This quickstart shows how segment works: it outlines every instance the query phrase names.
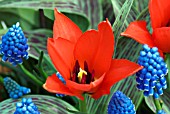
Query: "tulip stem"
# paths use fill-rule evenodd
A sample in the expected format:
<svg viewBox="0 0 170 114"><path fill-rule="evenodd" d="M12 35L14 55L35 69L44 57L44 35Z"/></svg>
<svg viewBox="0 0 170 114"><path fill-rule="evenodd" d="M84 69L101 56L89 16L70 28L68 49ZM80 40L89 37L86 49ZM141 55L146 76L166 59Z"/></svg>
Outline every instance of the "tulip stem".
<svg viewBox="0 0 170 114"><path fill-rule="evenodd" d="M84 96L84 100L79 100L79 110L82 112L87 112L86 103L86 97L84 93L83 98Z"/></svg>
<svg viewBox="0 0 170 114"><path fill-rule="evenodd" d="M156 108L156 113L157 114L158 111L161 110L162 110L162 105L161 107L160 100L158 99L154 99L154 103Z"/></svg>
<svg viewBox="0 0 170 114"><path fill-rule="evenodd" d="M21 65L19 65L23 72L31 79L35 82L37 83L35 84L39 84L37 85L42 86L44 84L39 80L31 73L26 69L25 68L24 66L20 64Z"/></svg>

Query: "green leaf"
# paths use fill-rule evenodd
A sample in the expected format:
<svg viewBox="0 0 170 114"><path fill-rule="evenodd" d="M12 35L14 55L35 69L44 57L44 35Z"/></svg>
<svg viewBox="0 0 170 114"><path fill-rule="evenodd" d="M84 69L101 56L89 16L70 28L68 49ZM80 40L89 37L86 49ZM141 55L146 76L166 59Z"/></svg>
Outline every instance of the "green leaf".
<svg viewBox="0 0 170 114"><path fill-rule="evenodd" d="M78 0L74 0L74 4L75 4L77 9L75 10L77 11L72 12L67 9L67 6L66 8L62 6L57 8L59 9L57 10L60 10L62 12L71 19L84 31L88 28L87 27L97 29L98 24L103 20L102 11L102 5L100 4L100 0L81 0L81 2ZM44 9L44 14L49 18L54 20L54 16L52 15L54 15L53 11L47 10L49 9ZM89 21L87 21L84 20L82 16L83 16L87 17ZM68 1L63 1L62 4L64 3L68 5L69 5ZM89 22L90 22L91 27L89 27Z"/></svg>
<svg viewBox="0 0 170 114"><path fill-rule="evenodd" d="M55 7L63 7L61 6L65 7L65 10L72 9L74 9L76 12L76 5L78 1L76 0L73 1L69 0L70 1L66 0L47 0L49 1L43 0L11 0L9 1L5 0L1 0L0 3L0 7L4 8L8 7L15 8L21 8L36 9L53 9ZM77 10L78 12L78 9Z"/></svg>
<svg viewBox="0 0 170 114"><path fill-rule="evenodd" d="M54 74L52 73L57 72L53 64L48 55L49 54L44 54L43 58L44 62L43 61L44 64L42 65L46 68L45 69L49 75ZM40 54L41 52L41 50L35 46L34 47L35 51ZM50 69L50 70L49 71L49 69Z"/></svg>
<svg viewBox="0 0 170 114"><path fill-rule="evenodd" d="M168 72L169 70L167 77L166 75L167 84L168 88L166 89L170 91L170 54L166 54L166 58L165 61L167 65L168 69Z"/></svg>
<svg viewBox="0 0 170 114"><path fill-rule="evenodd" d="M30 47L30 49L29 53L35 56L36 58L38 55L34 49L33 46L35 46L41 50L45 52L43 53L47 53L47 48L46 50L47 43L47 39L48 37L52 37L52 31L47 29L36 29L38 30L30 31L24 31L24 33L26 37L27 39L28 37L28 43Z"/></svg>
<svg viewBox="0 0 170 114"><path fill-rule="evenodd" d="M0 29L0 36L4 35L8 30L7 29L3 30L5 29Z"/></svg>
<svg viewBox="0 0 170 114"><path fill-rule="evenodd" d="M81 112L76 112L73 114L87 114L89 113Z"/></svg>
<svg viewBox="0 0 170 114"><path fill-rule="evenodd" d="M63 13L75 23L77 24L75 25L78 25L82 31L86 31L89 26L89 22L86 17L83 13L81 15L77 13L73 13L75 12L71 13L65 12L65 9L63 12L62 8L60 11ZM54 11L53 10L45 9L44 10L44 15L48 17L49 19L54 20Z"/></svg>
<svg viewBox="0 0 170 114"><path fill-rule="evenodd" d="M49 55L48 57L47 48L47 38L52 37L52 31L47 29L36 29L38 30L30 31L26 31L24 32L26 37L28 38L28 43L30 47L29 53L29 57L30 55L31 57L36 59L37 61L41 51L45 52L44 53L43 60L44 60L43 63L44 69L48 72L46 73L50 75L55 72L56 72L56 71L51 61Z"/></svg>
<svg viewBox="0 0 170 114"><path fill-rule="evenodd" d="M97 28L98 23L102 21L103 17L102 16L102 7L100 3L100 0L81 0L81 2L78 0L61 0L63 1L57 0L48 0L50 1L42 0L19 0L21 1L15 0L11 0L13 1L1 1L0 3L0 7L3 8L9 8L7 7L16 8L20 8L37 9L44 9L45 15L51 19L53 19L53 15L51 11L49 10L53 10L56 6L60 11L67 13L69 13L75 15L81 15L80 18L85 18L80 20L84 21L82 22L81 23L84 25L89 23L85 16L90 20L92 28ZM85 26L88 27L88 25ZM86 18L86 22L85 20ZM80 21L78 22L80 23Z"/></svg>
<svg viewBox="0 0 170 114"><path fill-rule="evenodd" d="M88 19L80 15L76 15L72 13L73 14L69 13L64 13L67 17L71 19L75 24L79 26L79 27L84 33L88 28L90 23L88 23L90 22L86 20Z"/></svg>
<svg viewBox="0 0 170 114"><path fill-rule="evenodd" d="M166 114L170 114L170 91L166 90L165 89L163 96L162 94L161 98L164 104L164 108L163 106L164 110L168 113Z"/></svg>
<svg viewBox="0 0 170 114"><path fill-rule="evenodd" d="M0 14L1 12L0 21L4 21L7 26L10 27L17 22L20 22L20 24L23 30L29 30L33 28L36 28L40 26L39 21L39 15L38 11L36 11L32 9L21 9L17 8L19 9L13 8L0 8ZM28 16L29 14L29 18Z"/></svg>
<svg viewBox="0 0 170 114"><path fill-rule="evenodd" d="M123 32L122 29L123 31L123 27L130 11L134 0L126 0L121 9L120 10L119 14L117 16L115 21L113 25L113 29L115 32L114 31L115 41L116 43L114 44L117 44L119 37L121 32ZM114 1L116 0L112 0L112 4L114 4Z"/></svg>
<svg viewBox="0 0 170 114"><path fill-rule="evenodd" d="M40 27L40 24L46 25L46 23L48 27L49 24L48 19L47 21L43 16L43 14L39 13L38 12L39 9L43 9L45 16L46 16L50 19L54 19L53 12L55 11L53 11L55 7L62 12L66 13L72 19L76 19L72 21L75 21L78 26L84 31L88 29L89 23L88 19L87 19L83 9L81 8L79 0L70 1L66 0L62 0L62 2L59 0L49 0L48 2L45 0L19 0L21 1L15 0L11 0L13 1L0 1L0 7L3 11L4 9L11 13L18 14L19 18L20 17L22 18L17 20L23 21L24 20L34 25L33 27ZM39 18L41 17L45 19L39 20ZM16 10L11 10L11 8L15 9ZM43 22L39 22L43 20L45 21ZM52 25L50 24L51 25L50 28L52 28ZM23 28L27 30L29 29ZM23 26L26 27L26 25ZM9 8L10 6L10 10ZM29 18L28 16L29 14ZM38 16L40 15L40 17ZM27 26L29 26L28 24ZM78 20L80 21L77 21Z"/></svg>
<svg viewBox="0 0 170 114"><path fill-rule="evenodd" d="M97 29L98 24L102 21L103 17L102 15L103 13L102 8L102 4L100 4L100 0L81 0L81 2L79 2L80 6L80 9L81 7L83 11L86 15L90 21L91 25L90 29L93 28L93 29Z"/></svg>
<svg viewBox="0 0 170 114"><path fill-rule="evenodd" d="M141 11L146 8L147 7L148 7L149 0L136 0L134 1L134 5L135 9L139 12L143 12Z"/></svg>
<svg viewBox="0 0 170 114"><path fill-rule="evenodd" d="M156 108L154 102L153 102L153 97L150 96L150 97L145 97L145 101L149 109L150 108L153 112L156 113ZM170 108L169 108L169 104L170 102L168 102L168 104L165 104L164 102L162 106L162 108L168 114L170 113ZM165 97L164 93L163 96L161 98L164 98L164 100L167 99L168 96ZM167 100L166 103L167 103ZM164 97L165 97L165 98ZM168 98L169 99L169 98Z"/></svg>
<svg viewBox="0 0 170 114"><path fill-rule="evenodd" d="M57 114L55 113L60 114L75 114L70 112L66 109L69 109L73 111L78 111L78 110L66 102L62 100L51 96L41 95L27 95L23 97L26 98L32 98L33 102L37 105L38 109L41 113L42 114ZM21 98L19 99L8 99L2 102L0 102L0 114L10 114L14 113L14 112L16 108L16 102L21 102Z"/></svg>
<svg viewBox="0 0 170 114"><path fill-rule="evenodd" d="M103 14L103 19L104 21L107 17L108 19L112 25L115 20L114 6L112 6L112 4L111 0L102 0L102 4Z"/></svg>
<svg viewBox="0 0 170 114"><path fill-rule="evenodd" d="M151 97L144 97L145 101L148 106L148 108L150 108L155 114L156 112L156 108L153 101L153 97L149 96Z"/></svg>

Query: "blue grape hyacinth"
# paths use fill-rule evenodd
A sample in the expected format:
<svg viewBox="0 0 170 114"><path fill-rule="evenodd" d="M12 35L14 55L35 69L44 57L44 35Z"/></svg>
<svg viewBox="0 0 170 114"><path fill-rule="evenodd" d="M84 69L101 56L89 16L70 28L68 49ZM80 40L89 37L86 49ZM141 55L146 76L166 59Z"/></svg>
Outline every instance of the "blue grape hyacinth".
<svg viewBox="0 0 170 114"><path fill-rule="evenodd" d="M16 24L9 28L8 32L4 35L2 37L2 43L0 45L0 54L3 55L2 60L3 61L5 62L8 61L15 66L18 64L22 64L23 60L22 61L23 57L25 59L29 59L27 50L29 49L29 47L27 43L27 38L25 38L24 34L20 26L19 27L19 22L16 23Z"/></svg>
<svg viewBox="0 0 170 114"><path fill-rule="evenodd" d="M149 48L148 45L143 45L143 49L140 53L140 56L138 60L138 64L144 67L143 69L138 72L137 72L136 76L137 88L144 91L144 96L148 96L153 95L156 99L160 97L158 96L163 94L163 89L166 89L167 87L166 79L165 76L168 72L167 66L163 59L160 55L157 47Z"/></svg>
<svg viewBox="0 0 170 114"><path fill-rule="evenodd" d="M63 84L66 84L66 82L62 76L58 71L56 74L56 75Z"/></svg>
<svg viewBox="0 0 170 114"><path fill-rule="evenodd" d="M15 114L40 114L40 112L38 110L37 106L33 103L31 98L25 99L27 98L22 98L22 102L20 102L16 103L16 109L14 113Z"/></svg>
<svg viewBox="0 0 170 114"><path fill-rule="evenodd" d="M58 71L56 74L56 75L63 84L66 84L66 82L62 76ZM65 94L61 94L57 93L56 96L58 97L62 97L67 96Z"/></svg>
<svg viewBox="0 0 170 114"><path fill-rule="evenodd" d="M124 94L120 91L118 91L114 93L109 103L108 108L108 114L136 114L135 108L134 104L133 104L131 99L129 98Z"/></svg>
<svg viewBox="0 0 170 114"><path fill-rule="evenodd" d="M156 113L159 114L165 114L167 113L163 110L160 110Z"/></svg>
<svg viewBox="0 0 170 114"><path fill-rule="evenodd" d="M4 85L6 89L9 94L9 97L15 99L16 99L22 96L31 92L32 91L28 88L21 86L16 82L9 77L5 77L7 78L4 78Z"/></svg>

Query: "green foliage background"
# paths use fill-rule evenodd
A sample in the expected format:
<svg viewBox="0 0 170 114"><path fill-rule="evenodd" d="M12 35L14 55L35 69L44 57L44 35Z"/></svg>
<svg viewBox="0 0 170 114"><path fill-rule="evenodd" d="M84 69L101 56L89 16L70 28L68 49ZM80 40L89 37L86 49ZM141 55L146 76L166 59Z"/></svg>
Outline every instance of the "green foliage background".
<svg viewBox="0 0 170 114"><path fill-rule="evenodd" d="M139 51L141 50L141 45L133 40L125 37L120 36L120 33L124 31L130 22L137 20L146 20L148 24L148 28L150 29L150 25L148 9L148 0L47 0L0 0L0 36L6 33L8 28L9 27L19 21L27 39L30 45L30 56L29 60L24 62L25 68L30 72L37 78L43 82L45 82L45 78L41 76L39 72L36 69L41 51L44 51L43 62L44 70L50 75L56 71L51 62L48 56L48 53L46 49L46 42L48 37L52 37L52 32L53 22L54 18L53 13L54 8L56 8L60 11L66 15L72 20L80 27L82 31L85 31L92 28L97 29L98 23L108 18L112 25L115 37L115 49L116 49L114 58L124 58L136 62L139 55ZM67 96L63 98L56 98L54 94L49 93L32 81L28 77L23 71L20 67L14 67L6 63L0 62L0 65L10 68L13 72L0 72L0 75L4 77L6 76L10 76L20 84L24 86L30 87L32 90L32 94L43 94L41 95L26 96L35 98L37 104L42 103L46 104L37 106L42 109L42 114L47 114L48 110L51 114L55 113L64 114L74 113L81 114L78 112L78 102L76 98ZM147 113L151 114L155 112L155 108L151 99L143 97L143 93L136 89L135 76L132 76L119 82L112 87L111 93L115 92L117 90L121 90L125 94L130 97L135 105L138 114ZM107 105L112 95L112 94L104 96L98 100L95 100L86 95L86 100L89 114L105 114ZM1 87L0 90L0 100L6 100L0 103L0 114L6 114L13 111L15 107L14 105L17 100L8 99L6 91ZM163 95L162 99L164 103L163 107L168 114L170 114L170 99L170 91L167 90ZM56 102L53 103L51 99L55 99ZM1 111L2 107L8 107L2 110ZM49 109L45 108L49 106L51 107ZM45 99L49 99L47 103ZM9 103L14 104L10 106ZM46 96L44 95L52 95L50 96ZM1 83L0 86L3 86Z"/></svg>

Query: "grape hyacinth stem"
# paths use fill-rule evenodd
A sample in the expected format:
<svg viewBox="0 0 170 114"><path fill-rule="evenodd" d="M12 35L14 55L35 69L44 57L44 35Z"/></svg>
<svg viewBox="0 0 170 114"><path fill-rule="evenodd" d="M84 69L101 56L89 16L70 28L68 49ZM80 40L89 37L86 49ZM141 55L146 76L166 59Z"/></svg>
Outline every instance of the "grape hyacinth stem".
<svg viewBox="0 0 170 114"><path fill-rule="evenodd" d="M37 85L42 86L43 84L44 83L39 80L31 73L26 69L25 69L23 65L19 64L21 65L19 65L23 72L31 79L35 82L36 82Z"/></svg>
<svg viewBox="0 0 170 114"><path fill-rule="evenodd" d="M158 99L154 99L154 103L156 108L156 114L157 114L159 110L162 110L161 103L160 105L160 100Z"/></svg>

